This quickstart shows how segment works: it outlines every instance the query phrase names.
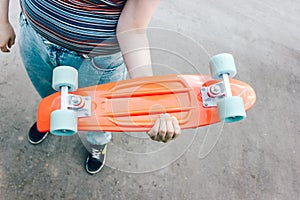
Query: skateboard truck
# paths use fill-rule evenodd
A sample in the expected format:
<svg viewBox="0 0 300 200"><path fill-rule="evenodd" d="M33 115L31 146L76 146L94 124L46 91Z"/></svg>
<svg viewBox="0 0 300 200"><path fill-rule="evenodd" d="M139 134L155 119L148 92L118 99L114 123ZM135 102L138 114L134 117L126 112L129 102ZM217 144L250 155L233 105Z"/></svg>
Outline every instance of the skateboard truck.
<svg viewBox="0 0 300 200"><path fill-rule="evenodd" d="M71 67L67 66L61 66L57 67L53 70L52 84L52 88L57 91L61 91L60 100L60 109L55 110L51 112L50 121L50 132L55 135L65 136L74 134L77 132L78 118L81 117L91 116L91 97L84 97L77 95L69 94L68 91L72 92L78 90L78 74L77 70Z"/></svg>
<svg viewBox="0 0 300 200"><path fill-rule="evenodd" d="M87 96L82 96L71 94L68 93L68 86L62 86L61 89L61 110L65 110L68 109L73 110L77 117L84 117L91 116L91 97Z"/></svg>
<svg viewBox="0 0 300 200"><path fill-rule="evenodd" d="M201 90L202 99L202 103L204 107L212 107L217 106L217 101L220 99L224 98L226 95L225 86L224 82L219 82L212 85L206 87L202 87ZM231 91L230 92L231 94Z"/></svg>
<svg viewBox="0 0 300 200"><path fill-rule="evenodd" d="M210 69L212 78L217 80L221 80L221 81L212 85L206 87L202 87L201 89L202 101L204 107L209 107L218 106L219 109L219 102L232 101L227 99L232 99L232 92L231 90L229 78L233 78L236 74L237 73L233 57L231 54L222 53L212 57L210 61ZM234 100L237 97L233 97ZM241 108L242 110L242 105Z"/></svg>
<svg viewBox="0 0 300 200"><path fill-rule="evenodd" d="M201 89L202 93L202 98L203 106L206 107L217 106L219 115L220 121L230 123L239 121L245 118L246 114L243 99L239 96L232 96L232 92L231 90L229 78L233 78L237 73L234 60L232 54L223 53L212 57L210 60L210 69L212 78L217 80L221 80L221 82L215 84Z"/></svg>
<svg viewBox="0 0 300 200"><path fill-rule="evenodd" d="M204 107L210 107L217 106L217 102L221 99L227 97L232 97L232 93L231 91L229 78L229 74L225 73L222 73L219 78L223 81L214 84L207 87L202 87L201 89L202 99L203 101L202 102Z"/></svg>

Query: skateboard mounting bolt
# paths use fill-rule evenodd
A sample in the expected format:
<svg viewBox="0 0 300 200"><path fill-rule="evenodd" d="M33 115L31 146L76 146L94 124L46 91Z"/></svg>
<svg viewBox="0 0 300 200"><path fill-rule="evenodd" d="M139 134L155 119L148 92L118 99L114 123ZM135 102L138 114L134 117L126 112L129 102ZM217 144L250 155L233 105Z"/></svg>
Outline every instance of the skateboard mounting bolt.
<svg viewBox="0 0 300 200"><path fill-rule="evenodd" d="M82 99L80 97L76 96L72 96L71 101L73 105L79 105L82 101Z"/></svg>
<svg viewBox="0 0 300 200"><path fill-rule="evenodd" d="M214 85L213 88L212 86L210 91L214 94L215 94L215 95L220 93L221 91L221 87L218 85Z"/></svg>

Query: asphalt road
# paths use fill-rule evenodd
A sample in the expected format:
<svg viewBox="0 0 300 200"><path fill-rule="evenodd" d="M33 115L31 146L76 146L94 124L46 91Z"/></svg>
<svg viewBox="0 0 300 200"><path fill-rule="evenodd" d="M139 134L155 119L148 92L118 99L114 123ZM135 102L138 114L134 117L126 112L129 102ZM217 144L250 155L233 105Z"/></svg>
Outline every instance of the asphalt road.
<svg viewBox="0 0 300 200"><path fill-rule="evenodd" d="M40 99L31 84L18 54L18 45L14 46L10 54L0 54L0 154L0 200L19 199L175 199L234 199L241 200L264 199L268 200L283 199L295 200L300 199L300 103L300 2L289 0L242 1L234 0L225 1L219 0L197 0L191 1L177 0L175 1L163 1L152 19L149 35L156 74L175 73L209 73L208 66L209 56L226 51L234 55L238 71L237 79L243 80L255 88L257 95L257 103L248 113L247 120L234 124L219 124L214 126L185 131L178 139L168 144L161 144L150 141L145 134L115 134L108 148L107 164L99 174L92 176L85 172L84 167L86 153L85 148L81 141L82 135L63 138L50 135L43 143L37 146L30 145L27 141L27 131L35 119L36 108ZM19 9L17 0L11 0L10 19L17 30L17 25Z"/></svg>

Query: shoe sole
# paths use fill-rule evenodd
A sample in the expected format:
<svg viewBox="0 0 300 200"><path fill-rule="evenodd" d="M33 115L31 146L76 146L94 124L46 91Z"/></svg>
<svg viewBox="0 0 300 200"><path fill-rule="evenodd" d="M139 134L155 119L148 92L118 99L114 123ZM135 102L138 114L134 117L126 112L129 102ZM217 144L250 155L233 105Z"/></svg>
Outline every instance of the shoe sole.
<svg viewBox="0 0 300 200"><path fill-rule="evenodd" d="M30 143L34 145L36 145L42 143L48 135L50 133L48 132L47 132L42 139L36 142L32 141L29 137L29 135L27 138L29 142Z"/></svg>

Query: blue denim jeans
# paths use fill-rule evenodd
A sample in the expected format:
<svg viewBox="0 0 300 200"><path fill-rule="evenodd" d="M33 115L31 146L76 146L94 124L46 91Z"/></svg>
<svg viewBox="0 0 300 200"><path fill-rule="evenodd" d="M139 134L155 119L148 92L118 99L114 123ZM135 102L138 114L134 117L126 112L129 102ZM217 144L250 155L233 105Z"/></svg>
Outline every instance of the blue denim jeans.
<svg viewBox="0 0 300 200"><path fill-rule="evenodd" d="M54 44L50 42L37 33L31 26L21 12L19 21L20 25L19 41L20 53L21 57L29 77L38 93L43 98L55 92L52 88L52 72L55 67L64 65L71 66L77 69L79 73L79 78L78 83L79 87L84 87L111 82L122 80L126 78L127 71L123 60L121 52L115 54L102 56L98 56L90 58L86 55L79 54L75 52ZM111 133L107 132L86 132L86 138L89 143L100 145L107 144L111 138Z"/></svg>

